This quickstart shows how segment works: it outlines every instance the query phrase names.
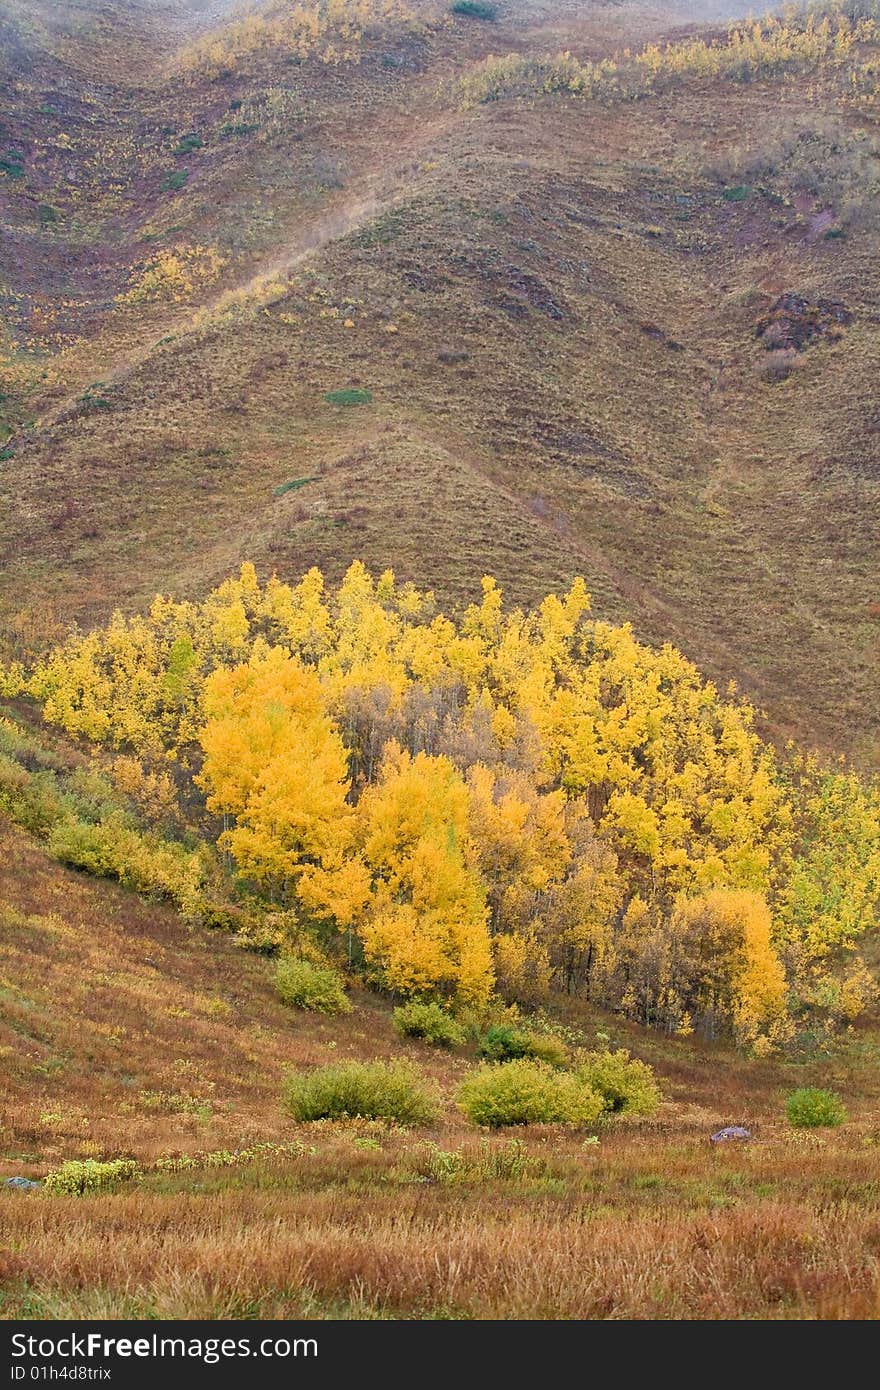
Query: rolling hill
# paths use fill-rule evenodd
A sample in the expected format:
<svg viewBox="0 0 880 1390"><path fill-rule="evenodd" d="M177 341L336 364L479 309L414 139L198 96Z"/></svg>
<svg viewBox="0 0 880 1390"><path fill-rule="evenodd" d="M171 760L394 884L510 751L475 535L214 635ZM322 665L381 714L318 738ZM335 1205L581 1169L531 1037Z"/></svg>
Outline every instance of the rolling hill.
<svg viewBox="0 0 880 1390"><path fill-rule="evenodd" d="M877 768L880 764L880 332L880 11L875 0L833 0L754 22L738 0L254 0L0 0L0 1319L865 1319L880 1307ZM374 1087L422 1094L422 1119L350 1100L363 1063ZM481 1084L489 1088L489 1119L466 1099ZM326 1085L311 1112L296 1097Z"/></svg>
<svg viewBox="0 0 880 1390"><path fill-rule="evenodd" d="M295 1126L278 1109L278 1079L283 1068L378 1056L413 1061L449 1093L471 1060L395 1036L386 1003L357 989L352 1014L342 1019L288 1010L276 1000L267 960L237 950L223 934L186 931L172 911L55 865L25 835L4 831L0 880L0 1054L3 1060L2 1140L5 1172L38 1177L67 1160L135 1158L140 1181L97 1194L36 1196L1 1187L0 1318L801 1318L870 1318L876 1313L876 1041L862 1032L837 1057L806 1065L746 1059L730 1050L654 1035L580 1006L569 1011L571 1026L636 1048L656 1066L667 1099L657 1117L604 1129L598 1140L531 1125L520 1138L478 1138L451 1106L421 1135L366 1120ZM845 1081L852 1120L828 1138L791 1130L780 1122L780 1099L793 1083L838 1084ZM712 1147L707 1134L731 1120L748 1122L755 1142Z"/></svg>
<svg viewBox="0 0 880 1390"><path fill-rule="evenodd" d="M1 276L5 331L2 602L8 654L37 650L73 618L87 625L166 590L196 595L246 558L289 579L317 563L334 578L356 557L433 588L448 603L471 597L480 572L495 572L512 600L526 602L582 573L603 616L630 619L648 641L673 641L718 681L734 680L764 709L770 732L877 763L878 459L873 384L877 377L877 147L871 103L842 64L793 65L744 80L690 72L598 97L529 89L483 102L468 87L490 53L532 58L565 50L594 63L656 40L686 42L698 32L689 14L624 6L500 5L492 23L430 5L395 6L326 56L226 28L217 7L70 6L66 33L46 7L5 2Z"/></svg>

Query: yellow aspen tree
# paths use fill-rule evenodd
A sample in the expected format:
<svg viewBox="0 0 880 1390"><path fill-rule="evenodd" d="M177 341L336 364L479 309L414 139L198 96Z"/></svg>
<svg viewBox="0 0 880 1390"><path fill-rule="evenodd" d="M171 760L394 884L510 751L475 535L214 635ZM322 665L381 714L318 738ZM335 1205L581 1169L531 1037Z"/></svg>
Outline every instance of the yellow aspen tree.
<svg viewBox="0 0 880 1390"><path fill-rule="evenodd" d="M467 863L468 791L460 775L449 760L420 753L414 758L394 743L388 748L380 782L364 791L359 806L363 855L373 874L373 903L359 931L368 961L378 968L386 986L404 994L445 991L464 1003L483 1004L492 992L493 974L484 885Z"/></svg>
<svg viewBox="0 0 880 1390"><path fill-rule="evenodd" d="M249 661L232 668L218 668L207 680L203 697L205 721L200 737L205 759L199 781L208 793L207 807L235 823L223 831L222 844L233 856L240 871L285 899L307 865L337 869L351 840L353 813L348 803L347 751L327 711L320 679L283 650L257 643Z"/></svg>

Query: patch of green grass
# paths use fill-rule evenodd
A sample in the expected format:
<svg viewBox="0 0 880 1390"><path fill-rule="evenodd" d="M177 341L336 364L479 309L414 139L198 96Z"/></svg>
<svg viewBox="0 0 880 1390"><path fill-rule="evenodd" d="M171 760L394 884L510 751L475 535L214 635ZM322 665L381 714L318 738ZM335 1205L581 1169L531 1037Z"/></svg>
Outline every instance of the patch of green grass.
<svg viewBox="0 0 880 1390"><path fill-rule="evenodd" d="M168 173L163 179L160 185L160 191L177 191L185 187L189 178L189 172L186 168Z"/></svg>
<svg viewBox="0 0 880 1390"><path fill-rule="evenodd" d="M307 484L317 480L315 475L290 480L283 483L274 489L274 496L279 497L289 492L298 490Z"/></svg>
<svg viewBox="0 0 880 1390"><path fill-rule="evenodd" d="M38 208L38 215L40 226L44 228L56 225L60 220L59 214L53 206L46 204L41 204Z"/></svg>
<svg viewBox="0 0 880 1390"><path fill-rule="evenodd" d="M5 173L9 177L15 179L21 179L24 175L24 156L19 152L15 150L8 150L4 155L0 156L0 172Z"/></svg>
<svg viewBox="0 0 880 1390"><path fill-rule="evenodd" d="M451 13L455 15L483 20L491 22L497 20L497 7L486 0L456 0L451 7Z"/></svg>
<svg viewBox="0 0 880 1390"><path fill-rule="evenodd" d="M324 397L325 401L331 404L348 407L370 403L373 398L372 393L366 388L347 388L327 392Z"/></svg>
<svg viewBox="0 0 880 1390"><path fill-rule="evenodd" d="M107 410L112 409L112 402L106 397L100 394L95 394L91 388L88 388L84 394L79 398L82 405L95 410Z"/></svg>
<svg viewBox="0 0 880 1390"><path fill-rule="evenodd" d="M730 202L736 202L745 201L748 197L751 191L750 186L746 185L739 185L723 189L721 195L723 200Z"/></svg>
<svg viewBox="0 0 880 1390"><path fill-rule="evenodd" d="M193 132L182 137L173 151L174 155L178 156L187 154L204 147L204 139L197 132Z"/></svg>

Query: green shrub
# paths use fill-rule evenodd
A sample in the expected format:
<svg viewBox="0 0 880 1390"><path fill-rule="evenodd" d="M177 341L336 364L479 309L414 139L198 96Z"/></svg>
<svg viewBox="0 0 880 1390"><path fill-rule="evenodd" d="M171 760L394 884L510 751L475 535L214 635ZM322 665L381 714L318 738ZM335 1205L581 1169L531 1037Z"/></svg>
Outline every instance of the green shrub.
<svg viewBox="0 0 880 1390"><path fill-rule="evenodd" d="M173 152L176 155L184 155L194 151L200 149L204 146L204 139L198 134L194 132L182 137Z"/></svg>
<svg viewBox="0 0 880 1390"><path fill-rule="evenodd" d="M365 1063L352 1061L320 1067L307 1072L293 1072L287 1079L284 1099L287 1110L298 1121L314 1121L322 1119L359 1118L384 1120L407 1126L429 1124L437 1117L438 1109L434 1096L428 1091L418 1073L406 1064L377 1062Z"/></svg>
<svg viewBox="0 0 880 1390"><path fill-rule="evenodd" d="M435 1002L424 1002L413 1001L395 1009L393 1015L394 1026L401 1036L421 1038L436 1046L449 1047L460 1045L465 1041L464 1031L441 1005Z"/></svg>
<svg viewBox="0 0 880 1390"><path fill-rule="evenodd" d="M21 179L24 175L24 157L18 150L8 150L4 155L0 156L0 170L12 179Z"/></svg>
<svg viewBox="0 0 880 1390"><path fill-rule="evenodd" d="M527 1036L528 1040L528 1050L527 1055L535 1060L541 1061L557 1069L565 1068L569 1062L569 1053L564 1041L552 1034L540 1034L529 1032Z"/></svg>
<svg viewBox="0 0 880 1390"><path fill-rule="evenodd" d="M334 968L295 957L282 957L277 964L275 980L279 996L286 1005L327 1014L341 1014L351 1012L351 1005L345 994L343 980Z"/></svg>
<svg viewBox="0 0 880 1390"><path fill-rule="evenodd" d="M522 1058L529 1056L529 1035L524 1031L507 1024L496 1024L487 1029L479 1040L478 1049L479 1055L489 1061L504 1061Z"/></svg>
<svg viewBox="0 0 880 1390"><path fill-rule="evenodd" d="M369 403L373 398L371 392L364 388L349 388L334 390L326 393L324 399L331 404L343 406L351 406Z"/></svg>
<svg viewBox="0 0 880 1390"><path fill-rule="evenodd" d="M185 169L181 169L170 172L165 176L160 184L160 191L176 191L185 187L188 181L189 175L189 171Z"/></svg>
<svg viewBox="0 0 880 1390"><path fill-rule="evenodd" d="M786 1113L789 1123L794 1127L836 1127L846 1120L847 1112L840 1097L836 1093L826 1090L808 1087L797 1089L788 1096L786 1102Z"/></svg>
<svg viewBox="0 0 880 1390"><path fill-rule="evenodd" d="M507 1024L496 1024L487 1029L480 1039L478 1047L479 1055L489 1061L505 1061L520 1058L530 1058L544 1062L555 1068L564 1067L568 1061L568 1050L560 1039L551 1034L539 1034Z"/></svg>
<svg viewBox="0 0 880 1390"><path fill-rule="evenodd" d="M586 1124L598 1118L604 1108L601 1096L573 1073L558 1072L541 1062L521 1058L497 1064L485 1064L476 1068L460 1086L456 1098L458 1106L473 1123L490 1128L519 1124L538 1123Z"/></svg>
<svg viewBox="0 0 880 1390"><path fill-rule="evenodd" d="M456 0L451 7L451 12L456 15L490 21L494 21L497 17L497 7L486 0Z"/></svg>
<svg viewBox="0 0 880 1390"><path fill-rule="evenodd" d="M316 480L316 476L307 476L284 482L274 489L273 495L277 497L282 496L288 492L298 490L307 484Z"/></svg>
<svg viewBox="0 0 880 1390"><path fill-rule="evenodd" d="M61 862L98 876L117 879L125 886L150 897L170 900L183 912L191 911L204 884L206 865L200 851L189 851L180 843L160 838L151 832L141 832L131 828L118 813L97 825L67 815L53 825L48 837L48 853Z"/></svg>
<svg viewBox="0 0 880 1390"><path fill-rule="evenodd" d="M97 1192L112 1186L118 1182L133 1179L139 1172L137 1163L131 1159L121 1159L105 1162L90 1159L82 1161L70 1160L46 1175L43 1185L46 1192L58 1195L82 1195Z"/></svg>
<svg viewBox="0 0 880 1390"><path fill-rule="evenodd" d="M644 1115L652 1114L660 1103L662 1096L652 1069L648 1064L630 1057L626 1049L614 1051L594 1052L581 1059L577 1068L577 1076L602 1097L604 1109L612 1113Z"/></svg>

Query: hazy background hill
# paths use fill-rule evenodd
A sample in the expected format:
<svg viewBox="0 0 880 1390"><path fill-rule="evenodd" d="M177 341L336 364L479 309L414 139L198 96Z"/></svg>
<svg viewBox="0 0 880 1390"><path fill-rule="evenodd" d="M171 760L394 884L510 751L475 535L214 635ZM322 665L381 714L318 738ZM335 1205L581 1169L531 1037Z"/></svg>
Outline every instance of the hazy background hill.
<svg viewBox="0 0 880 1390"><path fill-rule="evenodd" d="M335 578L355 556L460 600L487 569L521 602L583 573L604 616L630 619L645 639L674 642L719 681L736 680L767 712L771 730L877 763L880 570L878 499L877 109L837 66L764 75L747 82L688 74L629 100L533 92L480 104L461 83L487 55L571 52L593 62L737 13L737 8L499 2L495 21L450 15L445 3L393 5L355 37L322 36L305 55L222 24L238 5L0 0L0 301L2 305L2 612L7 653L37 649L73 618L88 624L164 590L197 594L246 558L289 579L316 563ZM270 23L293 7L275 3L259 11Z"/></svg>

